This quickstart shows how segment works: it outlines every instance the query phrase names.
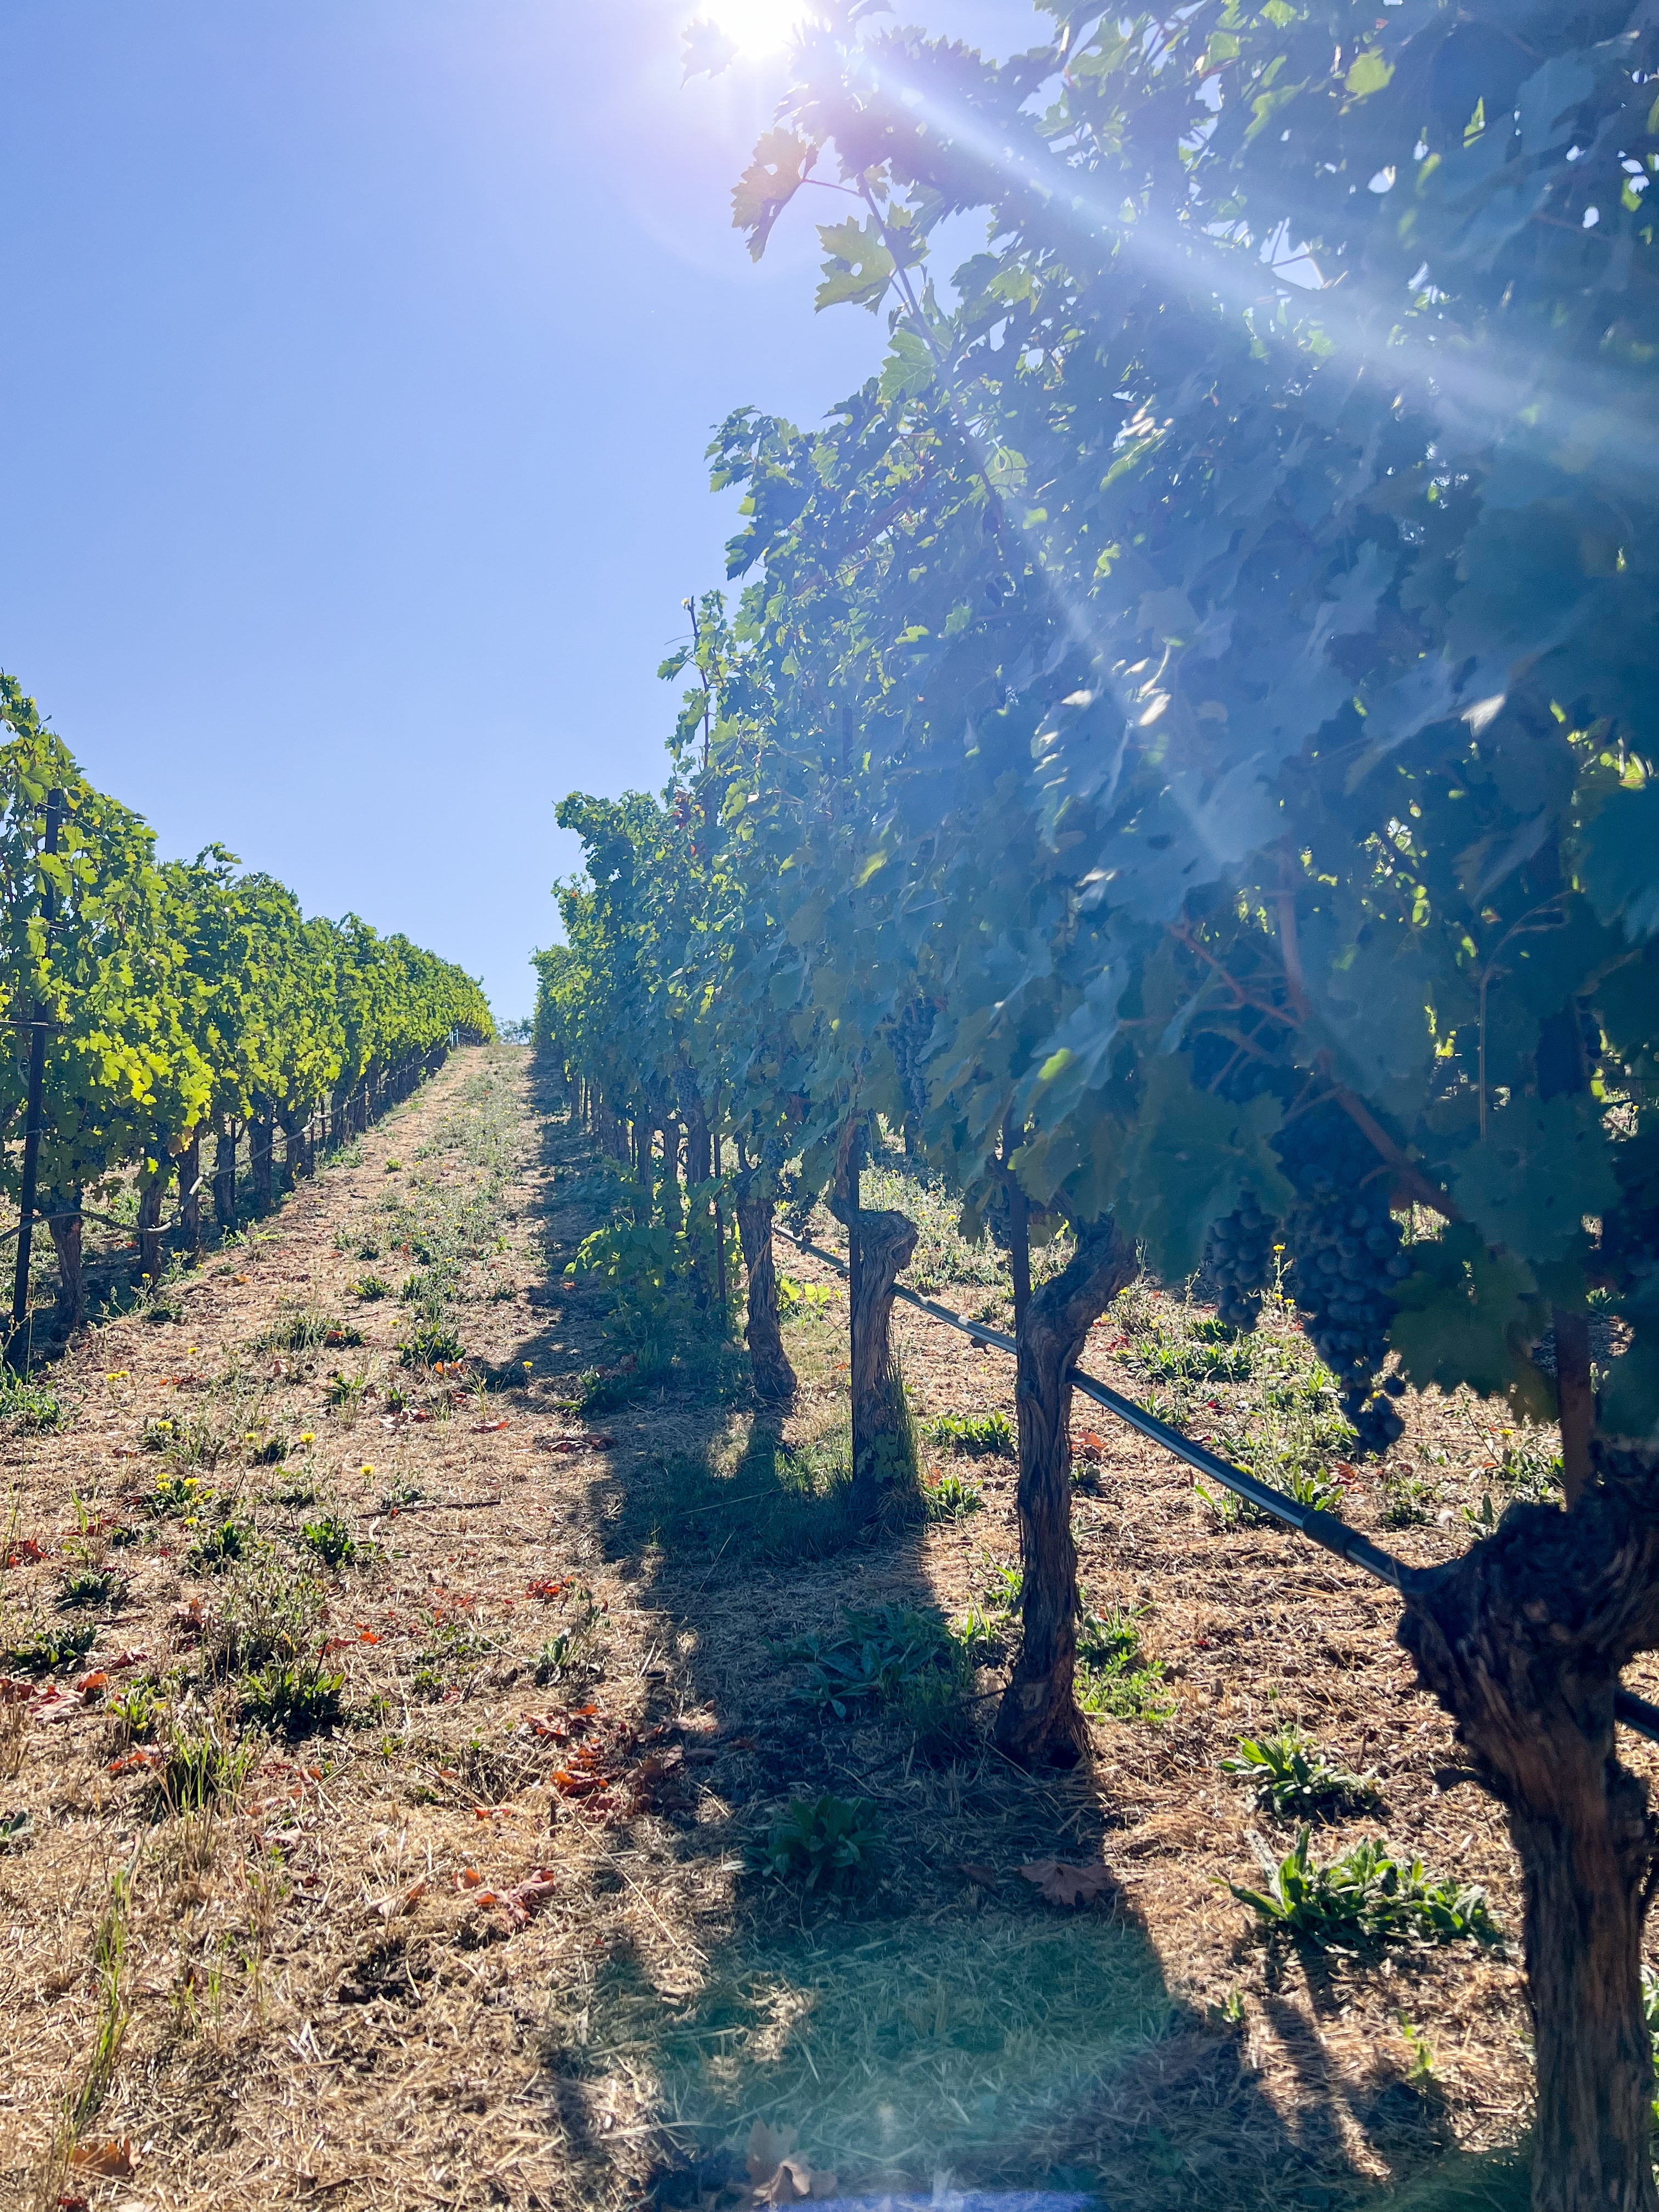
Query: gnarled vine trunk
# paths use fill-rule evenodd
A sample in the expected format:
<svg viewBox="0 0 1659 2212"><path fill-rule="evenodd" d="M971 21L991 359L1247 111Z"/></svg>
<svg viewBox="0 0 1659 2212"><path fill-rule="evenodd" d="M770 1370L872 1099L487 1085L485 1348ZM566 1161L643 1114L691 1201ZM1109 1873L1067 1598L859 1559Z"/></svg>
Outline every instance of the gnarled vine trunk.
<svg viewBox="0 0 1659 2212"><path fill-rule="evenodd" d="M235 1121L228 1119L216 1133L213 1185L213 1194L216 1219L222 1231L228 1231L234 1228L236 1217L236 1166L237 1136Z"/></svg>
<svg viewBox="0 0 1659 2212"><path fill-rule="evenodd" d="M1524 1876L1524 1937L1536 2057L1537 2111L1533 2154L1533 2212L1656 2212L1650 2137L1654 2065L1640 1987L1641 1932L1659 1867L1659 1850L1644 1784L1618 1762L1613 1706L1621 1667L1638 1651L1659 1645L1659 1467L1653 1455L1595 1443L1593 1455L1600 1482L1567 1514L1540 1506L1512 1509L1498 1530L1455 1561L1412 1577L1399 1636L1424 1682L1451 1715L1485 1784L1504 1804Z"/></svg>
<svg viewBox="0 0 1659 2212"><path fill-rule="evenodd" d="M262 1114L250 1121L250 1174L255 1212L263 1216L272 1211L275 1202L274 1151L275 1120L270 1114Z"/></svg>
<svg viewBox="0 0 1659 2212"><path fill-rule="evenodd" d="M750 1355L753 1385L758 1399L780 1407L793 1401L798 1382L782 1342L778 1310L778 1285L773 1237L774 1204L771 1199L740 1194L737 1201L738 1225L748 1286L745 1336Z"/></svg>
<svg viewBox="0 0 1659 2212"><path fill-rule="evenodd" d="M179 1163L180 1200L179 1234L181 1249L191 1255L198 1253L202 1245L201 1168L201 1132L199 1124L193 1131Z"/></svg>
<svg viewBox="0 0 1659 2212"><path fill-rule="evenodd" d="M874 1521L896 1486L913 1483L915 1471L901 1382L892 1362L890 1325L896 1276L909 1261L918 1237L917 1225L897 1211L858 1209L848 1219L849 1240L854 1243L857 1264L849 1279L851 1391L854 1511L860 1520Z"/></svg>
<svg viewBox="0 0 1659 2212"><path fill-rule="evenodd" d="M1075 1552L1071 1527L1072 1495L1069 1433L1073 1375L1090 1328L1110 1301L1138 1272L1134 1248L1109 1218L1082 1231L1076 1253L1066 1269L1029 1297L1018 1343L1017 1393L1020 1469L1018 1498L1023 1570L1022 1636L1018 1659L999 1709L994 1734L1000 1749L1024 1764L1043 1757L1057 1765L1074 1765L1087 1744L1086 1727L1074 1694L1078 1600Z"/></svg>
<svg viewBox="0 0 1659 2212"><path fill-rule="evenodd" d="M86 1294L82 1258L83 1219L80 1211L80 1193L52 1192L47 1200L48 1225L58 1267L58 1322L69 1333L78 1330L85 1318Z"/></svg>
<svg viewBox="0 0 1659 2212"><path fill-rule="evenodd" d="M161 1226L165 1191L172 1162L163 1150L153 1164L149 1164L139 1172L137 1226L140 1279L152 1289L160 1279L162 1263L162 1231Z"/></svg>

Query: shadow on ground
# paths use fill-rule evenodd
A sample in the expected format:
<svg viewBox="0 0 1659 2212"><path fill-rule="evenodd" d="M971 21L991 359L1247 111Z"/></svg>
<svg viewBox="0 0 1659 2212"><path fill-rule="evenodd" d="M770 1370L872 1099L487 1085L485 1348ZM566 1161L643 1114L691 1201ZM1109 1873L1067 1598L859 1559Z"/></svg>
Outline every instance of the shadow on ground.
<svg viewBox="0 0 1659 2212"><path fill-rule="evenodd" d="M780 1649L835 1630L848 1611L891 1607L939 1617L914 1534L853 1541L836 1489L833 1445L795 1443L747 1408L666 1382L603 1417L617 1446L588 1495L591 1528L609 1556L670 1625L677 1650L661 1711L708 1713L702 1795L678 1818L678 1855L714 1902L697 1934L708 1963L694 1988L665 1991L639 1958L615 1954L600 1968L587 2002L583 2041L550 2050L550 2075L565 2124L580 2131L582 2103L559 2085L618 2069L653 2085L664 2155L655 2193L659 2203L695 2203L756 2120L794 2130L814 2171L833 2170L842 2195L986 2189L1077 2191L1119 2212L1309 2212L1341 2206L1394 2212L1521 2212L1528 2191L1515 2159L1458 2154L1442 2103L1382 2059L1359 2089L1331 2070L1303 2021L1300 2095L1291 2110L1267 2094L1243 2026L1203 2010L1171 1989L1146 1926L1121 1893L1071 1912L1044 1903L1018 1869L1047 1855L1087 1865L1109 1853L1114 1820L1085 1774L1027 1776L994 1754L980 1722L936 1764L876 1699L852 1698L844 1716L799 1698L801 1671ZM825 1792L869 1800L885 1836L882 1880L861 1897L807 1898L745 1864L788 1802ZM562 1279L562 1264L595 1218L564 1198L591 1155L547 1097L544 1158L554 1172L546 1237L555 1320L524 1355L598 1356L601 1314L594 1295ZM1359 2139L1391 2186L1358 2171L1349 2148Z"/></svg>

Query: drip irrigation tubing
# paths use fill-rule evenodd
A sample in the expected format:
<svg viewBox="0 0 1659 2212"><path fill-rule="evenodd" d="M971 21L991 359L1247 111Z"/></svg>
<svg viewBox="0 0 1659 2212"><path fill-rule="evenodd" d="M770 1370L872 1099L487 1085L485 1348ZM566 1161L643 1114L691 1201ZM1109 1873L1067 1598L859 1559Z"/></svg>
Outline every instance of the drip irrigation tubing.
<svg viewBox="0 0 1659 2212"><path fill-rule="evenodd" d="M1404 1595L1419 1571L1378 1546L1331 1513L1300 1504L1230 1462L1097 1379L1074 1370L1071 1386L1076 1391L1263 1513ZM1014 1338L966 1318L902 1285L895 1285L895 1297L976 1341L1012 1355L1018 1353ZM1659 1743L1659 1705L1621 1688L1614 1695L1615 1718L1634 1732ZM847 1262L830 1251L791 1234L780 1225L776 1233L844 1276L848 1271Z"/></svg>

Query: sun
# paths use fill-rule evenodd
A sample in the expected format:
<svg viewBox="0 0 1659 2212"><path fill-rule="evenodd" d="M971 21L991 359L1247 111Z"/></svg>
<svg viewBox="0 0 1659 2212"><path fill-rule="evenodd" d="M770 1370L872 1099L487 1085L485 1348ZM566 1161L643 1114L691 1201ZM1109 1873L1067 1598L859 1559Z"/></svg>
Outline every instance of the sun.
<svg viewBox="0 0 1659 2212"><path fill-rule="evenodd" d="M704 14L732 41L740 53L755 57L782 51L799 25L803 10L802 0L708 0Z"/></svg>

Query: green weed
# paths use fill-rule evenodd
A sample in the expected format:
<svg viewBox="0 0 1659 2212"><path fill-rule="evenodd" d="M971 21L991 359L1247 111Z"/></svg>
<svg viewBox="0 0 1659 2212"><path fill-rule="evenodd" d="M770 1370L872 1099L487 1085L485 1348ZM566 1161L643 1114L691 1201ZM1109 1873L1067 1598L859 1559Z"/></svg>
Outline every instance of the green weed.
<svg viewBox="0 0 1659 2212"><path fill-rule="evenodd" d="M313 1352L319 1350L356 1347L364 1343L362 1332L353 1325L308 1306L291 1309L254 1340L255 1350Z"/></svg>
<svg viewBox="0 0 1659 2212"><path fill-rule="evenodd" d="M319 1651L306 1660L275 1661L260 1674L243 1682L239 1697L243 1719L294 1739L333 1725L340 1717L344 1673L324 1672Z"/></svg>
<svg viewBox="0 0 1659 2212"><path fill-rule="evenodd" d="M1258 1857L1268 1882L1262 1892L1229 1883L1232 1894L1255 1911L1267 1935L1316 1945L1377 1945L1397 1940L1440 1945L1466 1938L1488 1943L1502 1940L1479 1885L1459 1886L1427 1875L1420 1860L1396 1860L1380 1839L1364 1839L1324 1864L1310 1858L1309 1826L1303 1826L1291 1850L1278 1859L1258 1845Z"/></svg>
<svg viewBox="0 0 1659 2212"><path fill-rule="evenodd" d="M972 1456L1014 1456L1018 1448L1017 1431L1007 1416L998 1409L981 1414L945 1414L927 1422L923 1432L929 1441L942 1449Z"/></svg>
<svg viewBox="0 0 1659 2212"><path fill-rule="evenodd" d="M399 1346L399 1358L404 1365L429 1367L459 1362L465 1357L461 1340L453 1328L441 1320L423 1318L416 1322L405 1340Z"/></svg>
<svg viewBox="0 0 1659 2212"><path fill-rule="evenodd" d="M392 1294L392 1285L378 1273L368 1273L348 1283L348 1291L361 1301L369 1303L383 1300Z"/></svg>
<svg viewBox="0 0 1659 2212"><path fill-rule="evenodd" d="M66 1411L50 1388L31 1382L9 1367L0 1368L0 1419L10 1420L18 1430L39 1434L60 1429L69 1418Z"/></svg>
<svg viewBox="0 0 1659 2212"><path fill-rule="evenodd" d="M926 1517L930 1522L945 1522L961 1519L983 1509L984 1498L978 1486L954 1474L946 1474L932 1484L923 1483L922 1499Z"/></svg>
<svg viewBox="0 0 1659 2212"><path fill-rule="evenodd" d="M1374 1778L1352 1773L1307 1739L1297 1727L1288 1725L1259 1739L1240 1738L1237 1755L1220 1761L1222 1771L1246 1784L1255 1803L1282 1820L1328 1820L1377 1807L1378 1796Z"/></svg>
<svg viewBox="0 0 1659 2212"><path fill-rule="evenodd" d="M178 1816L210 1810L235 1797L253 1761L253 1749L228 1735L216 1715L202 1715L198 1725L180 1727L176 1722L166 1738L162 1763L150 1787L150 1801L154 1810Z"/></svg>
<svg viewBox="0 0 1659 2212"><path fill-rule="evenodd" d="M284 1664L296 1659L308 1646L324 1613L325 1593L316 1577L297 1570L267 1545L252 1553L228 1571L209 1640L208 1656L230 1673L253 1674L274 1663Z"/></svg>
<svg viewBox="0 0 1659 2212"><path fill-rule="evenodd" d="M75 1664L86 1654L95 1639L96 1629L88 1623L65 1624L40 1626L28 1638L12 1644L5 1654L6 1665L18 1672L40 1676Z"/></svg>
<svg viewBox="0 0 1659 2212"><path fill-rule="evenodd" d="M250 1555L257 1539L252 1523L231 1518L216 1528L206 1532L189 1548L188 1559L192 1570L198 1573L217 1572Z"/></svg>
<svg viewBox="0 0 1659 2212"><path fill-rule="evenodd" d="M774 1650L776 1658L805 1666L809 1669L800 1693L803 1700L845 1720L854 1709L867 1709L896 1698L907 1680L953 1664L954 1656L948 1630L939 1616L890 1604L873 1613L845 1612L841 1629L828 1635L815 1635Z"/></svg>
<svg viewBox="0 0 1659 2212"><path fill-rule="evenodd" d="M812 1801L793 1801L781 1818L772 1826L759 1858L763 1869L776 1879L798 1883L807 1891L846 1892L867 1885L879 1869L881 1832L873 1805L865 1798L846 1801L827 1793Z"/></svg>
<svg viewBox="0 0 1659 2212"><path fill-rule="evenodd" d="M800 1283L781 1273L777 1279L778 1308L781 1319L786 1321L821 1317L836 1303L837 1293L831 1285Z"/></svg>
<svg viewBox="0 0 1659 2212"><path fill-rule="evenodd" d="M58 1602L65 1607L102 1607L114 1603L124 1593L125 1587L124 1577L112 1571L85 1567L69 1573L59 1589Z"/></svg>
<svg viewBox="0 0 1659 2212"><path fill-rule="evenodd" d="M1164 1663L1144 1659L1135 1615L1114 1607L1104 1616L1085 1607L1079 1621L1077 1695L1085 1711L1115 1718L1162 1723L1174 1711L1174 1701L1165 1690Z"/></svg>
<svg viewBox="0 0 1659 2212"><path fill-rule="evenodd" d="M349 1563L357 1557L358 1547L348 1524L339 1516L327 1515L302 1527L301 1533L304 1540L329 1566L337 1568Z"/></svg>

